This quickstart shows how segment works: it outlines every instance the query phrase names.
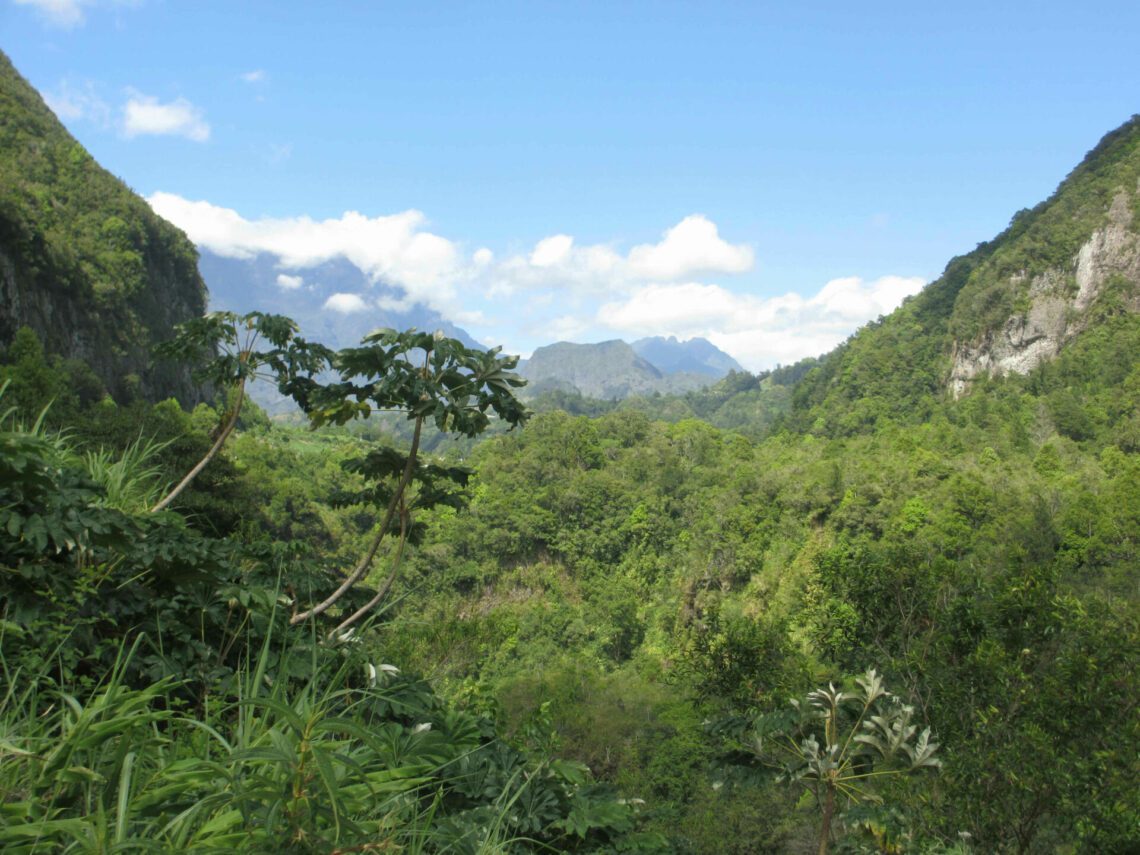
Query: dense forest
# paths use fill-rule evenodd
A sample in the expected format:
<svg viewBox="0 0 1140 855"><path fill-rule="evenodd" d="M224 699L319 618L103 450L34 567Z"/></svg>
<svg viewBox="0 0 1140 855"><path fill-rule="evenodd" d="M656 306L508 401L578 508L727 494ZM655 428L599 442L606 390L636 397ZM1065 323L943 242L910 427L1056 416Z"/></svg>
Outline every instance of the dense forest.
<svg viewBox="0 0 1140 855"><path fill-rule="evenodd" d="M952 262L924 291L823 357L759 376L737 372L700 392L604 402L549 392L523 406L514 359L425 332L381 330L338 352L306 339L287 317L220 313L182 321L151 354L158 370L195 378L207 403L107 395L31 328L18 330L0 356L0 840L4 852L841 853L1130 853L1140 851L1140 632L1137 552L1140 536L1140 119L1108 135L1045 203L1016 215L1005 233ZM245 394L255 378L272 381L302 415L271 422ZM999 354L1030 339L1053 347L1025 371L1002 371Z"/></svg>

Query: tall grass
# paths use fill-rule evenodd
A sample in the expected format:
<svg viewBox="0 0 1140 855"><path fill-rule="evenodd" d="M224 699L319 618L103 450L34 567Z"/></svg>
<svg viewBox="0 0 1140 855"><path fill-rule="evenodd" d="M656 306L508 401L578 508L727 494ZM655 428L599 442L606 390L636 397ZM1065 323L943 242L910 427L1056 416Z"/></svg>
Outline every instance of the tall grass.
<svg viewBox="0 0 1140 855"><path fill-rule="evenodd" d="M154 462L158 456L173 440L161 442L139 436L120 452L116 453L104 447L83 453L81 463L91 478L106 491L104 505L131 513L143 512L155 503L167 490L169 482L161 481L162 467Z"/></svg>
<svg viewBox="0 0 1140 855"><path fill-rule="evenodd" d="M484 769L477 785L499 793L471 816L443 816L447 790L472 784L470 758L487 742L472 718L450 713L437 728L409 721L429 713L410 685L382 669L374 686L358 655L293 641L284 645L267 638L256 658L241 667L235 695L215 704L200 718L189 717L168 703L175 682L168 678L138 689L124 685L124 675L144 639L122 646L117 663L101 685L82 699L24 673L0 657L7 688L0 700L0 851L17 855L45 853L178 852L337 853L372 851L490 853L510 851L506 821L527 786L521 765L498 782ZM304 679L288 679L288 673L307 673Z"/></svg>

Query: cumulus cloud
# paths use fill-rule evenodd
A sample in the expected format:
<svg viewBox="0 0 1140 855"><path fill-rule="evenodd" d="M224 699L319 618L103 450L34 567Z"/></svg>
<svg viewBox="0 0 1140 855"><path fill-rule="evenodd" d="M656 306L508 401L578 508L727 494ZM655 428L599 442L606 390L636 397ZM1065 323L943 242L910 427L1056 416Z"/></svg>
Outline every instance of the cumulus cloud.
<svg viewBox="0 0 1140 855"><path fill-rule="evenodd" d="M241 74L240 76L243 81L247 83L257 83L265 81L267 75L263 69L257 69Z"/></svg>
<svg viewBox="0 0 1140 855"><path fill-rule="evenodd" d="M749 246L733 246L721 239L716 225L702 215L691 215L666 232L661 242L653 245L639 245L630 251L628 260L631 273L635 276L658 281L677 281L704 274L726 273L730 274L747 272L754 264L753 252Z"/></svg>
<svg viewBox="0 0 1140 855"><path fill-rule="evenodd" d="M700 275L745 273L754 265L753 251L748 245L732 245L720 238L717 226L705 216L697 214L687 217L665 232L658 243L635 246L624 256L608 244L578 245L570 235L558 234L540 240L529 254L509 256L495 265L490 286L494 294L508 296L518 291L557 287L583 296L627 293L647 282L676 282Z"/></svg>
<svg viewBox="0 0 1140 855"><path fill-rule="evenodd" d="M276 277L276 283L282 290L295 290L301 288L304 283L303 277L294 275L281 274Z"/></svg>
<svg viewBox="0 0 1140 855"><path fill-rule="evenodd" d="M335 293L326 299L323 308L335 311L343 314L347 314L365 311L368 307L368 303L360 296L356 294L346 293Z"/></svg>
<svg viewBox="0 0 1140 855"><path fill-rule="evenodd" d="M564 263L569 256L573 243L573 237L566 235L560 234L541 240L530 255L530 264L538 268L549 268Z"/></svg>
<svg viewBox="0 0 1140 855"><path fill-rule="evenodd" d="M180 98L168 103L160 103L156 97L134 92L123 109L123 131L128 138L146 134L182 136L197 142L208 141L210 134L210 126L205 120L201 109L184 98Z"/></svg>
<svg viewBox="0 0 1140 855"><path fill-rule="evenodd" d="M336 258L345 258L372 278L398 290L394 295L334 294L324 303L327 310L348 314L372 308L404 312L419 304L435 309L451 322L485 331L479 335L498 342L513 337L529 347L559 339L594 340L609 336L675 335L682 339L704 336L753 371L825 353L866 322L892 310L923 286L923 279L886 276L870 281L854 277L831 279L813 295L790 294L764 299L701 280L705 276L742 274L752 269L755 260L750 246L725 242L712 220L700 215L689 216L663 232L660 241L622 251L609 244L579 244L570 234L558 233L539 240L528 250L498 257L487 247L464 251L457 242L428 231L425 215L414 210L373 218L354 211L321 221L306 217L248 219L231 209L160 192L148 199L156 211L185 230L195 243L225 257L246 258L271 253L290 274L282 273L277 284L284 289L302 278L291 274Z"/></svg>
<svg viewBox="0 0 1140 855"><path fill-rule="evenodd" d="M423 230L427 220L421 212L412 210L392 215L371 218L351 210L338 218L319 221L307 217L246 219L233 210L202 201L189 201L173 194L157 192L148 200L157 213L184 229L192 241L220 255L236 258L251 258L262 252L276 255L284 267L305 269L342 256L376 280L383 279L389 284L403 288L412 302L420 302L438 309L456 308L456 285L464 267L459 249L449 240Z"/></svg>
<svg viewBox="0 0 1140 855"><path fill-rule="evenodd" d="M918 277L887 276L868 282L854 276L830 280L812 297L791 294L765 299L734 293L717 285L690 283L674 285L651 284L638 289L628 299L608 302L599 307L597 318L603 326L621 335L675 335L680 338L705 337L751 368L761 368L821 354L837 345L859 326L896 309L906 297L919 292L925 283Z"/></svg>

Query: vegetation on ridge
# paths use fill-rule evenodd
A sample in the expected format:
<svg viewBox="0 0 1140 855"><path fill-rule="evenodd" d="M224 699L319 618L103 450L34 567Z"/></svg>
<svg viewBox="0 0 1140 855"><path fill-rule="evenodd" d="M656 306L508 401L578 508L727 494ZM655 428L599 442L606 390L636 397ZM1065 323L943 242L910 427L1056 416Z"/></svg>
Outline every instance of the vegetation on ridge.
<svg viewBox="0 0 1140 855"><path fill-rule="evenodd" d="M6 852L198 851L202 852L641 853L1128 853L1140 846L1140 630L1136 573L1140 522L1140 316L1131 310L1137 282L1114 278L1089 308L1086 330L1030 375L981 380L958 401L944 394L950 343L1001 320L1018 276L1066 263L1136 173L1137 120L1107 138L1043 206L1017 218L1006 233L958 260L923 293L825 358L758 377L736 373L703 392L611 406L564 397L589 415L554 409L478 446L448 443L481 434L495 411L505 426L525 421L508 361L423 334L382 331L333 357L343 375L330 381L285 370L283 384L321 429L301 431L272 424L233 389L194 409L79 393L80 367L50 358L32 330L17 331L0 360L0 755L0 843ZM392 407L412 426L408 444L390 443L374 420L351 432L352 421ZM146 512L214 444L216 455L166 511ZM422 441L425 422L438 429L431 449Z"/></svg>

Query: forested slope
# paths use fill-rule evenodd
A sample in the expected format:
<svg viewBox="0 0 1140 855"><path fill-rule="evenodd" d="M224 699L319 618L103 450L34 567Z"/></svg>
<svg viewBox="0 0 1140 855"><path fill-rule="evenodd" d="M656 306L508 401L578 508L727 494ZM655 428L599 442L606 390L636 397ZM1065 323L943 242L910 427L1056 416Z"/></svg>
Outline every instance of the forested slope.
<svg viewBox="0 0 1140 855"><path fill-rule="evenodd" d="M892 315L859 331L797 386L788 428L837 435L869 430L882 417L918 423L931 414L936 400L948 394L962 394L989 376L1024 375L1049 364L1055 356L1109 316L1140 310L1140 117L1136 117L1104 137L1048 200L1014 215L1009 227L994 239L951 261L942 275ZM1119 366L1114 353L1097 351L1096 360ZM1100 364L1090 364L1087 381L1095 386Z"/></svg>
<svg viewBox="0 0 1140 855"><path fill-rule="evenodd" d="M73 362L73 374L93 373L119 402L137 394L153 402L171 396L190 406L202 400L202 390L191 382L185 366L151 361L149 346L168 337L175 323L201 314L205 310L206 291L197 270L197 252L183 233L154 214L147 203L99 165L64 128L36 92L0 52L0 347L10 345L21 326L31 326L48 353Z"/></svg>
<svg viewBox="0 0 1140 855"><path fill-rule="evenodd" d="M167 852L670 853L1130 853L1140 848L1140 587L1140 327L1134 270L1138 126L1135 120L1107 137L1046 203L1016 217L1008 232L957 260L927 290L826 357L761 376L733 373L707 391L608 405L576 398L528 420L514 397L513 361L445 339L386 331L305 372L287 359L274 364L283 388L306 410L313 431L272 426L256 409L172 509L153 514L154 500L209 446L235 393L187 413L174 403L71 402L66 435L35 421L74 368L46 359L33 333L21 333L7 352L0 409L0 706L0 842L6 852ZM81 227L65 217L22 233L21 253L43 252L45 288L86 287L110 319L134 311L130 289L96 289L106 217L93 207L71 250L50 249L49 230ZM83 167L37 144L22 147L29 176ZM25 182L3 196L4 216L59 199ZM370 416L390 409L410 429L395 451ZM519 429L473 446L494 412ZM6 124L16 143L35 137Z"/></svg>

